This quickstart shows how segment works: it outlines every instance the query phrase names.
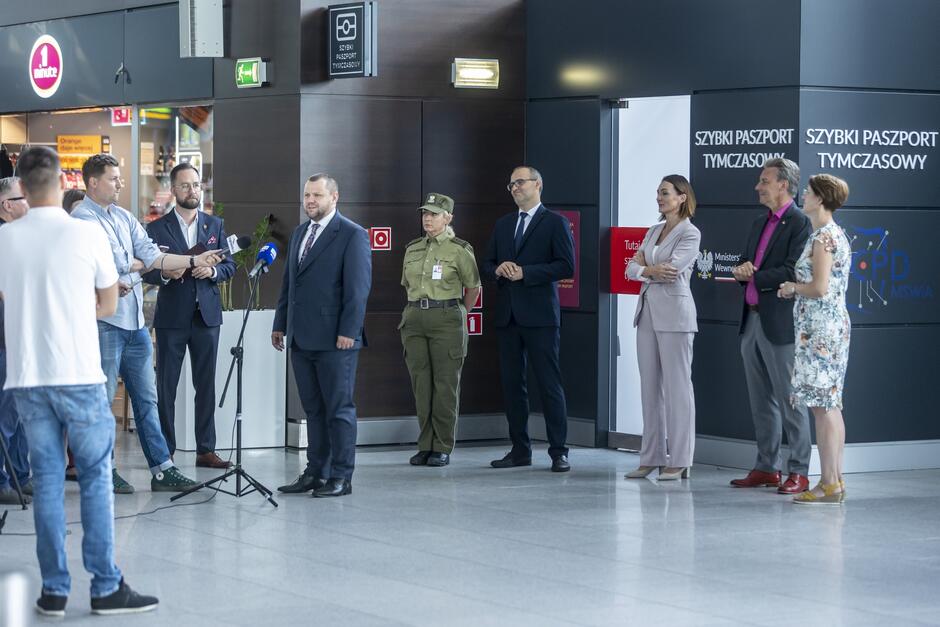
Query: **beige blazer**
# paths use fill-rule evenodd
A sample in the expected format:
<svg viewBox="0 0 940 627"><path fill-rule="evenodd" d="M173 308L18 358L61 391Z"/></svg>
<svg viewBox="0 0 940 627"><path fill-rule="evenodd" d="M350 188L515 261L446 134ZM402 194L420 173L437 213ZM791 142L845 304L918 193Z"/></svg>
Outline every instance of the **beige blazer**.
<svg viewBox="0 0 940 627"><path fill-rule="evenodd" d="M701 237L700 231L687 219L679 223L666 237L654 254L653 249L666 223L659 223L650 228L639 248L643 252L648 266L666 262L675 267L679 273L674 283L665 283L646 278L641 288L633 325L637 326L643 307L650 303L654 330L658 332L697 332L697 314L689 283L695 261L698 257ZM638 279L643 269L632 258L627 269L628 278Z"/></svg>

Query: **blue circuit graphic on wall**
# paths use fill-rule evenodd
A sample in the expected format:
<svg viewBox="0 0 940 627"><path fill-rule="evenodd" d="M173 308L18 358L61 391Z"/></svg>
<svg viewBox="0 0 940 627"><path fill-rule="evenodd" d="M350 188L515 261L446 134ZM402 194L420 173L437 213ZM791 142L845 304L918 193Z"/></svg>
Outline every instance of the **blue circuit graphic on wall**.
<svg viewBox="0 0 940 627"><path fill-rule="evenodd" d="M848 309L862 312L887 307L893 302L908 300L928 300L933 298L934 290L931 284L912 278L912 261L907 251L894 245L890 230L881 227L871 228L848 226L845 231L852 248L851 280L846 296Z"/></svg>

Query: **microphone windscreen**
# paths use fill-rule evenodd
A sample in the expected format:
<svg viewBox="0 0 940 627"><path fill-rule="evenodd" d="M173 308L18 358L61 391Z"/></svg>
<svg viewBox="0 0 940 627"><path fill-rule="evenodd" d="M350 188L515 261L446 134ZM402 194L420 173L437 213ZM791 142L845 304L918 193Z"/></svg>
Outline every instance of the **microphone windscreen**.
<svg viewBox="0 0 940 627"><path fill-rule="evenodd" d="M242 250L246 249L251 246L252 242L252 237L244 235L242 236L238 236L236 241L239 249Z"/></svg>

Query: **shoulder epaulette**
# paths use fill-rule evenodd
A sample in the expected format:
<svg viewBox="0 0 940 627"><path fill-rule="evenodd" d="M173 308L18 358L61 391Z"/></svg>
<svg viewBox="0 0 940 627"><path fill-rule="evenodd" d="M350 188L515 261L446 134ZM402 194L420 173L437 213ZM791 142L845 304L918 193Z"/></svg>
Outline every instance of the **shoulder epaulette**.
<svg viewBox="0 0 940 627"><path fill-rule="evenodd" d="M468 241L455 237L451 239L453 242L466 249L472 251L473 249L472 245Z"/></svg>

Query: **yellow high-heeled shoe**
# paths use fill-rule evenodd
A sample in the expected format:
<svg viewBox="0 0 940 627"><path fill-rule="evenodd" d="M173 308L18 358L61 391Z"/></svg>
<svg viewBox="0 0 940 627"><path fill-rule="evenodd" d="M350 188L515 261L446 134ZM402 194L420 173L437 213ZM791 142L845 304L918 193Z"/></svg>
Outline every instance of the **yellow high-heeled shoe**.
<svg viewBox="0 0 940 627"><path fill-rule="evenodd" d="M645 478L655 470L658 469L662 470L662 466L641 466L636 469L625 474L625 479L641 479Z"/></svg>
<svg viewBox="0 0 940 627"><path fill-rule="evenodd" d="M841 483L825 484L821 482L811 490L806 491L794 497L793 502L797 504L830 505L840 505L844 500L844 494ZM818 488L823 491L823 496L818 496L812 491Z"/></svg>

